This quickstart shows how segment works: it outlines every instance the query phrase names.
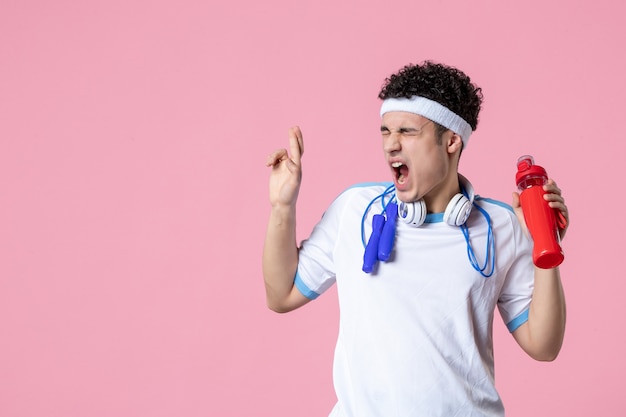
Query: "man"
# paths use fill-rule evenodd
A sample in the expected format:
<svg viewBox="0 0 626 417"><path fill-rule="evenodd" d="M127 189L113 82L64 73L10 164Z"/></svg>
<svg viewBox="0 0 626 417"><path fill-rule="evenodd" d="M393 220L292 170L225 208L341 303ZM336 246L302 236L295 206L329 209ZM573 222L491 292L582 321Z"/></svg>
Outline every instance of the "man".
<svg viewBox="0 0 626 417"><path fill-rule="evenodd" d="M531 263L532 242L528 236L517 192L513 194L512 206L475 196L470 182L458 173L459 158L477 124L483 94L465 74L455 68L427 61L420 65L409 65L387 79L380 93L383 148L393 183L363 184L347 189L332 203L307 240L296 246L296 202L301 181L301 157L304 149L301 131L296 126L289 131L290 152L282 148L269 156L271 213L262 257L268 307L277 312L287 312L302 306L336 283L340 307L340 329L335 353L334 380L338 401L330 415L334 417L405 416L503 416L505 411L494 385L492 328L495 306L518 344L533 358L544 361L554 360L561 348L565 326L565 302L558 269L539 269ZM546 202L567 220L569 213L556 183L550 179L544 187ZM558 231L563 238L565 227Z"/></svg>

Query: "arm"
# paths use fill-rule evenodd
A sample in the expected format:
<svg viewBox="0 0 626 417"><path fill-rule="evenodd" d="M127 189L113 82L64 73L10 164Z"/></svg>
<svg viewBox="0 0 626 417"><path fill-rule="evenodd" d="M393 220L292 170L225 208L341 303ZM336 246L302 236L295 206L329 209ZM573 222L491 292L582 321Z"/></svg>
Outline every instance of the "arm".
<svg viewBox="0 0 626 417"><path fill-rule="evenodd" d="M290 156L286 149L281 149L273 153L268 157L266 165L272 169L270 177L270 195L271 211L266 233L262 262L267 304L270 309L277 312L287 312L295 309L305 304L309 301L294 285L294 278L297 270L298 260L298 249L296 241L296 204L302 176L301 165L301 158L303 151L303 139L299 127L294 127L289 130Z"/></svg>
<svg viewBox="0 0 626 417"><path fill-rule="evenodd" d="M559 268L547 269L542 269L535 267L533 296L530 305L528 321L518 328L513 334L514 338L524 351L536 360L549 361L553 360L557 357L562 345L565 330L566 314L565 298L561 282ZM552 179L543 187L547 192L544 197L549 203L550 207L559 210L566 221L565 227L559 229L561 240L564 236L569 223L567 207L561 195L561 191ZM527 231L519 199L519 194L513 193L513 207L523 228Z"/></svg>

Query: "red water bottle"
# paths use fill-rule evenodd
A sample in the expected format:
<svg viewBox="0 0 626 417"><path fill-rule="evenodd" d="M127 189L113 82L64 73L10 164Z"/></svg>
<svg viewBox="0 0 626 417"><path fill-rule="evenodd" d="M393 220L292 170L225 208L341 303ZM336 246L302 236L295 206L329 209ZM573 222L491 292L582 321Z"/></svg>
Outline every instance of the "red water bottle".
<svg viewBox="0 0 626 417"><path fill-rule="evenodd" d="M561 264L564 259L564 255L561 247L555 210L551 208L543 197L545 193L543 185L547 183L548 177L546 171L543 167L534 164L534 158L528 154L518 158L517 167L516 181L520 194L520 201L527 226L534 243L533 254L533 262L537 267L545 269L553 268Z"/></svg>

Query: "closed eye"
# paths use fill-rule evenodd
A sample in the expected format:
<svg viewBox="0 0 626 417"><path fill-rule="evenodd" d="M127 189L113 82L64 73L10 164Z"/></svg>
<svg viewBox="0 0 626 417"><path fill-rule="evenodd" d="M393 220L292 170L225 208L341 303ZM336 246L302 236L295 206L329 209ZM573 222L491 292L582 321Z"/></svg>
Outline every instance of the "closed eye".
<svg viewBox="0 0 626 417"><path fill-rule="evenodd" d="M402 127L398 129L397 130L397 131L400 135L405 136L415 136L419 135L422 131L422 128ZM383 137L387 137L388 136L392 133L390 129L385 126L381 126L380 130Z"/></svg>
<svg viewBox="0 0 626 417"><path fill-rule="evenodd" d="M405 136L414 136L418 135L421 131L421 129L409 128L401 128L397 131L399 131L399 133Z"/></svg>

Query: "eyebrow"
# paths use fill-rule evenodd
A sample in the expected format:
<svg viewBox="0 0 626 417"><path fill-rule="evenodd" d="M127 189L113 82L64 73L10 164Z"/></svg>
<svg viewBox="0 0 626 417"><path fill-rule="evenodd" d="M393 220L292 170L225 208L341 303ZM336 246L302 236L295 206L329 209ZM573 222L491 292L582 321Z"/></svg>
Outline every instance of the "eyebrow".
<svg viewBox="0 0 626 417"><path fill-rule="evenodd" d="M405 127L400 127L400 128L396 130L400 133L417 132L418 132L424 129L421 128ZM389 132L390 130L387 126L383 125L380 127L380 131L383 132Z"/></svg>

